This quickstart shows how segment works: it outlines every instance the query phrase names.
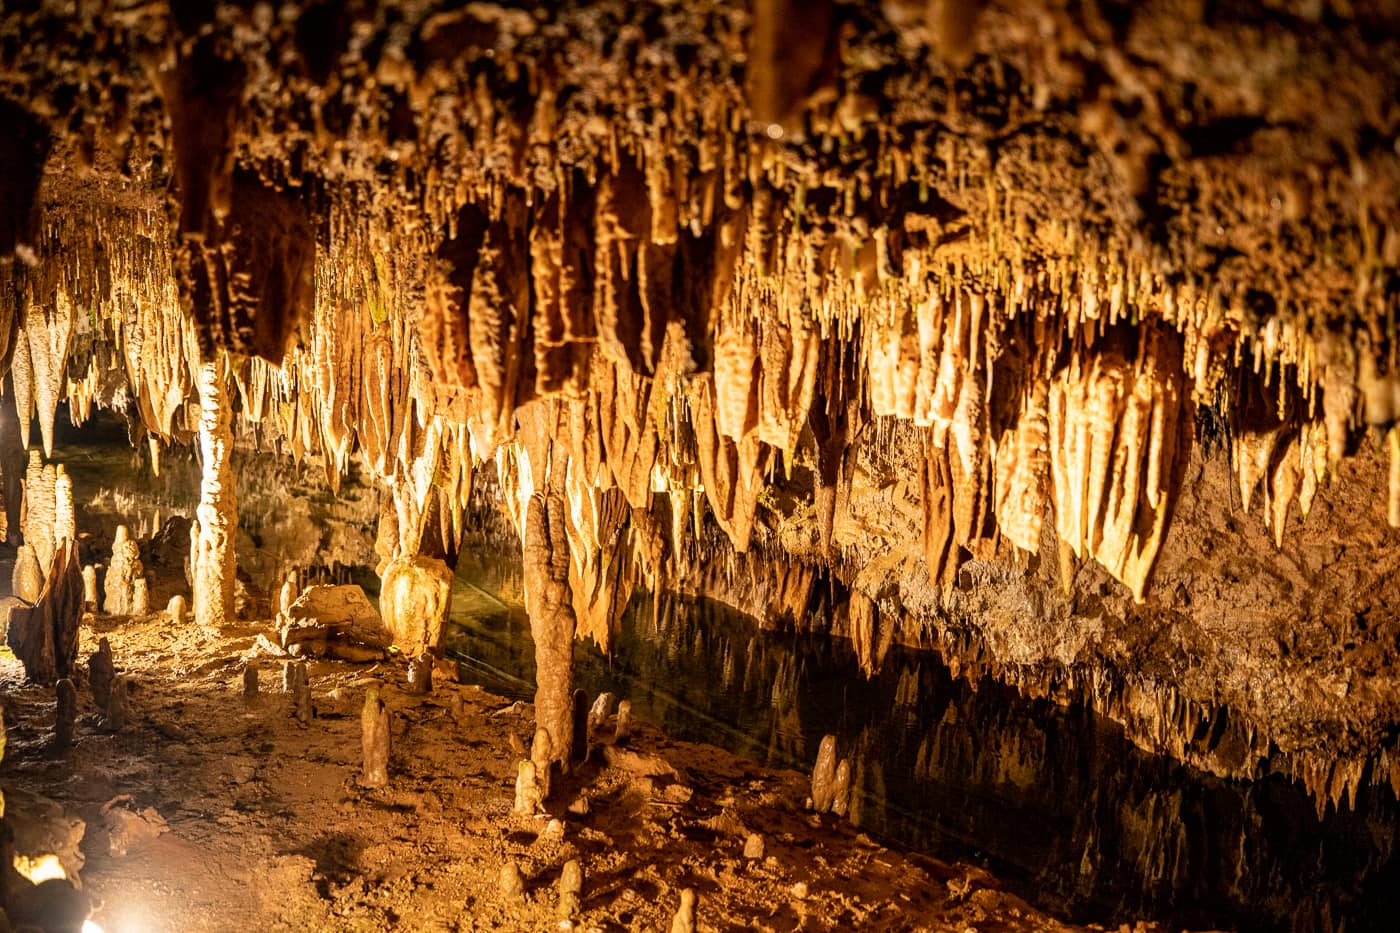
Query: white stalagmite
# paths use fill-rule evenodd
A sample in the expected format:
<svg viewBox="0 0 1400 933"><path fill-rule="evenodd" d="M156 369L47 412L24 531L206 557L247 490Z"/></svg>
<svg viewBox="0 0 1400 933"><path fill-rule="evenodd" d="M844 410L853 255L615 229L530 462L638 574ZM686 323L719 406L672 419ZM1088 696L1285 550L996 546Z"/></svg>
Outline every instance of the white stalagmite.
<svg viewBox="0 0 1400 933"><path fill-rule="evenodd" d="M199 365L198 388L200 404L199 437L202 465L201 497L197 508L195 550L192 556L194 618L201 627L218 627L233 619L235 574L234 539L236 524L236 505L232 472L229 458L232 446L231 418L228 397L223 375L224 365L221 359Z"/></svg>
<svg viewBox="0 0 1400 933"><path fill-rule="evenodd" d="M142 576L144 571L139 555L139 545L131 538L126 525L120 525L116 528L111 558L104 582L103 612L110 615L127 615L132 613L133 586L135 579Z"/></svg>
<svg viewBox="0 0 1400 933"><path fill-rule="evenodd" d="M74 541L77 537L72 485L71 480L63 464L56 467L54 488L55 492L55 507L54 536L56 544L65 540Z"/></svg>

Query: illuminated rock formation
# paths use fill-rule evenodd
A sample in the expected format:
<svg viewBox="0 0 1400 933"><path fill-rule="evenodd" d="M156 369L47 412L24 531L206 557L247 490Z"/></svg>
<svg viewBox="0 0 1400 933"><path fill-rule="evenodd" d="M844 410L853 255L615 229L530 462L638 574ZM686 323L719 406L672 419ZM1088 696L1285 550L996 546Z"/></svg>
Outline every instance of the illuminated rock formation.
<svg viewBox="0 0 1400 933"><path fill-rule="evenodd" d="M424 652L442 653L443 626L449 612L453 571L442 560L421 556L395 558L383 573L379 605L383 619L400 651L411 658Z"/></svg>
<svg viewBox="0 0 1400 933"><path fill-rule="evenodd" d="M104 598L101 611L110 615L130 615L133 611L133 592L136 579L144 573L137 542L131 538L126 525L119 525L115 532L111 556L104 579Z"/></svg>
<svg viewBox="0 0 1400 933"><path fill-rule="evenodd" d="M32 3L0 13L0 110L10 128L0 205L0 326L24 445L36 416L48 451L60 402L79 420L119 398L154 452L198 436L206 475L192 552L195 621L213 627L232 618L234 514L228 452L237 437L323 469L333 488L354 463L385 490L385 619L408 651L440 649L443 568L414 578L405 567L456 554L469 506L507 511L522 552L542 672L537 710L553 760L568 760L569 643L578 634L606 648L634 586L719 595L771 626L801 627L825 591L871 675L896 641L948 634L1000 677L1095 705L1144 743L1192 757L1188 710L1225 705L1251 739L1249 760L1215 770L1296 774L1329 799L1365 759L1372 780L1395 772L1400 670L1388 660L1355 691L1336 686L1395 636L1368 621L1396 598L1387 568L1400 522L1400 395L1394 326L1400 256L1400 163L1389 102L1400 96L1393 10L1376 3L1202 9L1174 4L827 2L571 3L525 12L484 3L450 10L387 0L362 12L316 8L326 28L301 28L309 6L210 5L186 16L158 3L91 18ZM32 451L24 536L44 571L67 525L48 511L46 468ZM1293 639L1330 646L1321 671L1303 671L1282 645ZM1133 640L1150 618L1174 632L1155 648ZM1167 643L1191 645L1184 658L1153 657Z"/></svg>
<svg viewBox="0 0 1400 933"><path fill-rule="evenodd" d="M69 676L76 662L78 646L78 626L83 608L83 583L75 543L65 542L59 546L40 591L31 606L12 606L8 611L6 643L24 665L26 677L32 681L47 684Z"/></svg>
<svg viewBox="0 0 1400 933"><path fill-rule="evenodd" d="M199 441L203 474L193 540L195 549L192 553L194 622L201 627L215 629L235 619L234 608L236 503L229 457L232 445L231 417L223 367L220 361L201 363L198 370L199 422Z"/></svg>

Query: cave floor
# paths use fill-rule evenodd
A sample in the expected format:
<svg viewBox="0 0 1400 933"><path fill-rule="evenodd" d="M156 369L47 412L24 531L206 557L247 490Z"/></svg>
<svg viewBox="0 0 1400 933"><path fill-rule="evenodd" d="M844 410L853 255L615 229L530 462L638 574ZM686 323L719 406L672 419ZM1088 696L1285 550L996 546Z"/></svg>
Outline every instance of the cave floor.
<svg viewBox="0 0 1400 933"><path fill-rule="evenodd" d="M531 708L439 676L430 697L407 693L406 664L313 661L309 673L317 715L306 725L294 719L276 661L262 662L261 693L251 702L243 698L243 669L261 626L248 626L213 635L189 625L178 629L159 612L143 619L84 618L81 657L108 636L120 671L131 677L131 720L120 734L100 732L87 685L80 678L77 740L65 753L52 749L53 691L24 683L13 658L0 664L9 741L3 765L3 787L45 794L87 822L81 879L105 933L160 930L667 930L684 886L698 892L698 930L1071 930L1003 890L987 872L881 846L846 822L803 812L808 786L802 775L765 769L713 747L672 741L640 724L627 748L581 766L556 786L548 807L565 825L562 840L544 833L545 819L512 816L515 763L511 734L523 739L533 731ZM370 679L381 681L394 723L389 786L375 791L359 787L361 702ZM125 855L114 855L101 808L123 794L132 798L118 809L156 810L169 832L135 840ZM572 927L559 921L557 885L563 864L575 857L585 869L580 912ZM508 900L498 885L502 866L513 858L525 879L525 899ZM744 858L747 833L763 834L765 858Z"/></svg>

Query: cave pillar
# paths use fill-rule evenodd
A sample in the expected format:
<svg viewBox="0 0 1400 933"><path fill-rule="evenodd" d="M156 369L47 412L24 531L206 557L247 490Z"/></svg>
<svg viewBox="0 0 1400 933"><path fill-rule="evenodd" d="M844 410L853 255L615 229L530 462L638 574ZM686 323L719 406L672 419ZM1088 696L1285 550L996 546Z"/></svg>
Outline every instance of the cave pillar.
<svg viewBox="0 0 1400 933"><path fill-rule="evenodd" d="M194 618L199 626L217 628L234 618L236 504L230 456L232 446L231 413L223 360L201 363L198 373L198 391L200 404L199 439L202 462L201 498L197 507L192 559Z"/></svg>
<svg viewBox="0 0 1400 933"><path fill-rule="evenodd" d="M557 762L567 769L572 754L573 716L573 644L576 627L569 580L570 560L566 528L567 505L563 484L563 470L556 468L548 481L530 496L524 517L523 552L525 600L535 647L537 678L535 705L538 744L541 730L549 737L548 753L538 748L531 752L536 764Z"/></svg>

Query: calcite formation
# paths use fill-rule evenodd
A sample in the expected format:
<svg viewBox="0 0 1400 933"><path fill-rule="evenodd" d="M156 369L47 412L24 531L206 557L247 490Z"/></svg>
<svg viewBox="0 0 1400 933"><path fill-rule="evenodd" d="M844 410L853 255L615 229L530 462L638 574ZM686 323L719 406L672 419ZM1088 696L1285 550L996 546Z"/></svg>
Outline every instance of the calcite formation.
<svg viewBox="0 0 1400 933"><path fill-rule="evenodd" d="M115 531L111 557L104 578L104 597L101 610L108 615L128 615L134 612L134 591L136 580L144 575L138 543L132 539L126 525L119 525Z"/></svg>
<svg viewBox="0 0 1400 933"><path fill-rule="evenodd" d="M230 461L232 435L225 366L220 358L199 364L197 379L199 406L199 443L202 461L202 478L197 516L192 532L193 608L195 624L214 630L234 620L234 529L236 525L236 502Z"/></svg>
<svg viewBox="0 0 1400 933"><path fill-rule="evenodd" d="M317 465L334 487L354 462L385 489L385 589L420 560L454 561L474 490L484 485L515 533L539 657L538 717L554 762L570 760L571 641L579 634L606 648L634 585L727 595L770 625L802 626L822 591L845 601L838 614L872 674L893 641L935 631L1012 682L1044 681L1122 722L1138 740L1192 757L1193 718L1222 716L1252 737L1250 763L1215 768L1237 776L1292 773L1328 799L1353 779L1399 780L1400 670L1387 660L1375 692L1328 690L1326 709L1302 702L1313 682L1278 645L1294 637L1335 646L1324 681L1394 641L1394 626L1360 623L1393 600L1385 571L1400 521L1400 394L1394 319L1400 291L1399 21L1387 3L1237 5L875 2L573 2L524 8L385 0L361 5L107 5L16 4L0 13L0 104L8 134L0 192L0 334L25 447L34 422L49 453L60 403L76 418L119 403L153 450L198 438L205 478L192 547L194 620L211 627L232 618L234 511L228 452L239 437ZM46 570L63 524L45 511L60 478L31 451L24 537ZM1353 584L1294 613L1293 593L1327 589L1347 555L1320 560L1329 521L1366 553ZM1152 616L1194 646L1183 662L1113 653ZM1222 564L1203 550L1237 542L1265 598L1226 580L1220 596L1193 582ZM384 613L396 636L436 652L439 600L420 619L395 595ZM1225 616L1249 616L1252 638L1217 629ZM1241 682L1283 684L1272 699ZM1242 655L1259 677L1231 673Z"/></svg>
<svg viewBox="0 0 1400 933"><path fill-rule="evenodd" d="M401 652L412 658L426 651L440 655L443 648L444 624L450 610L453 570L441 559L418 555L394 559L383 572L379 606L384 622Z"/></svg>
<svg viewBox="0 0 1400 933"><path fill-rule="evenodd" d="M51 558L51 566L31 606L10 606L7 618L6 643L23 664L27 679L46 684L68 677L76 664L78 649L78 626L83 608L83 584L75 543L64 541Z"/></svg>

